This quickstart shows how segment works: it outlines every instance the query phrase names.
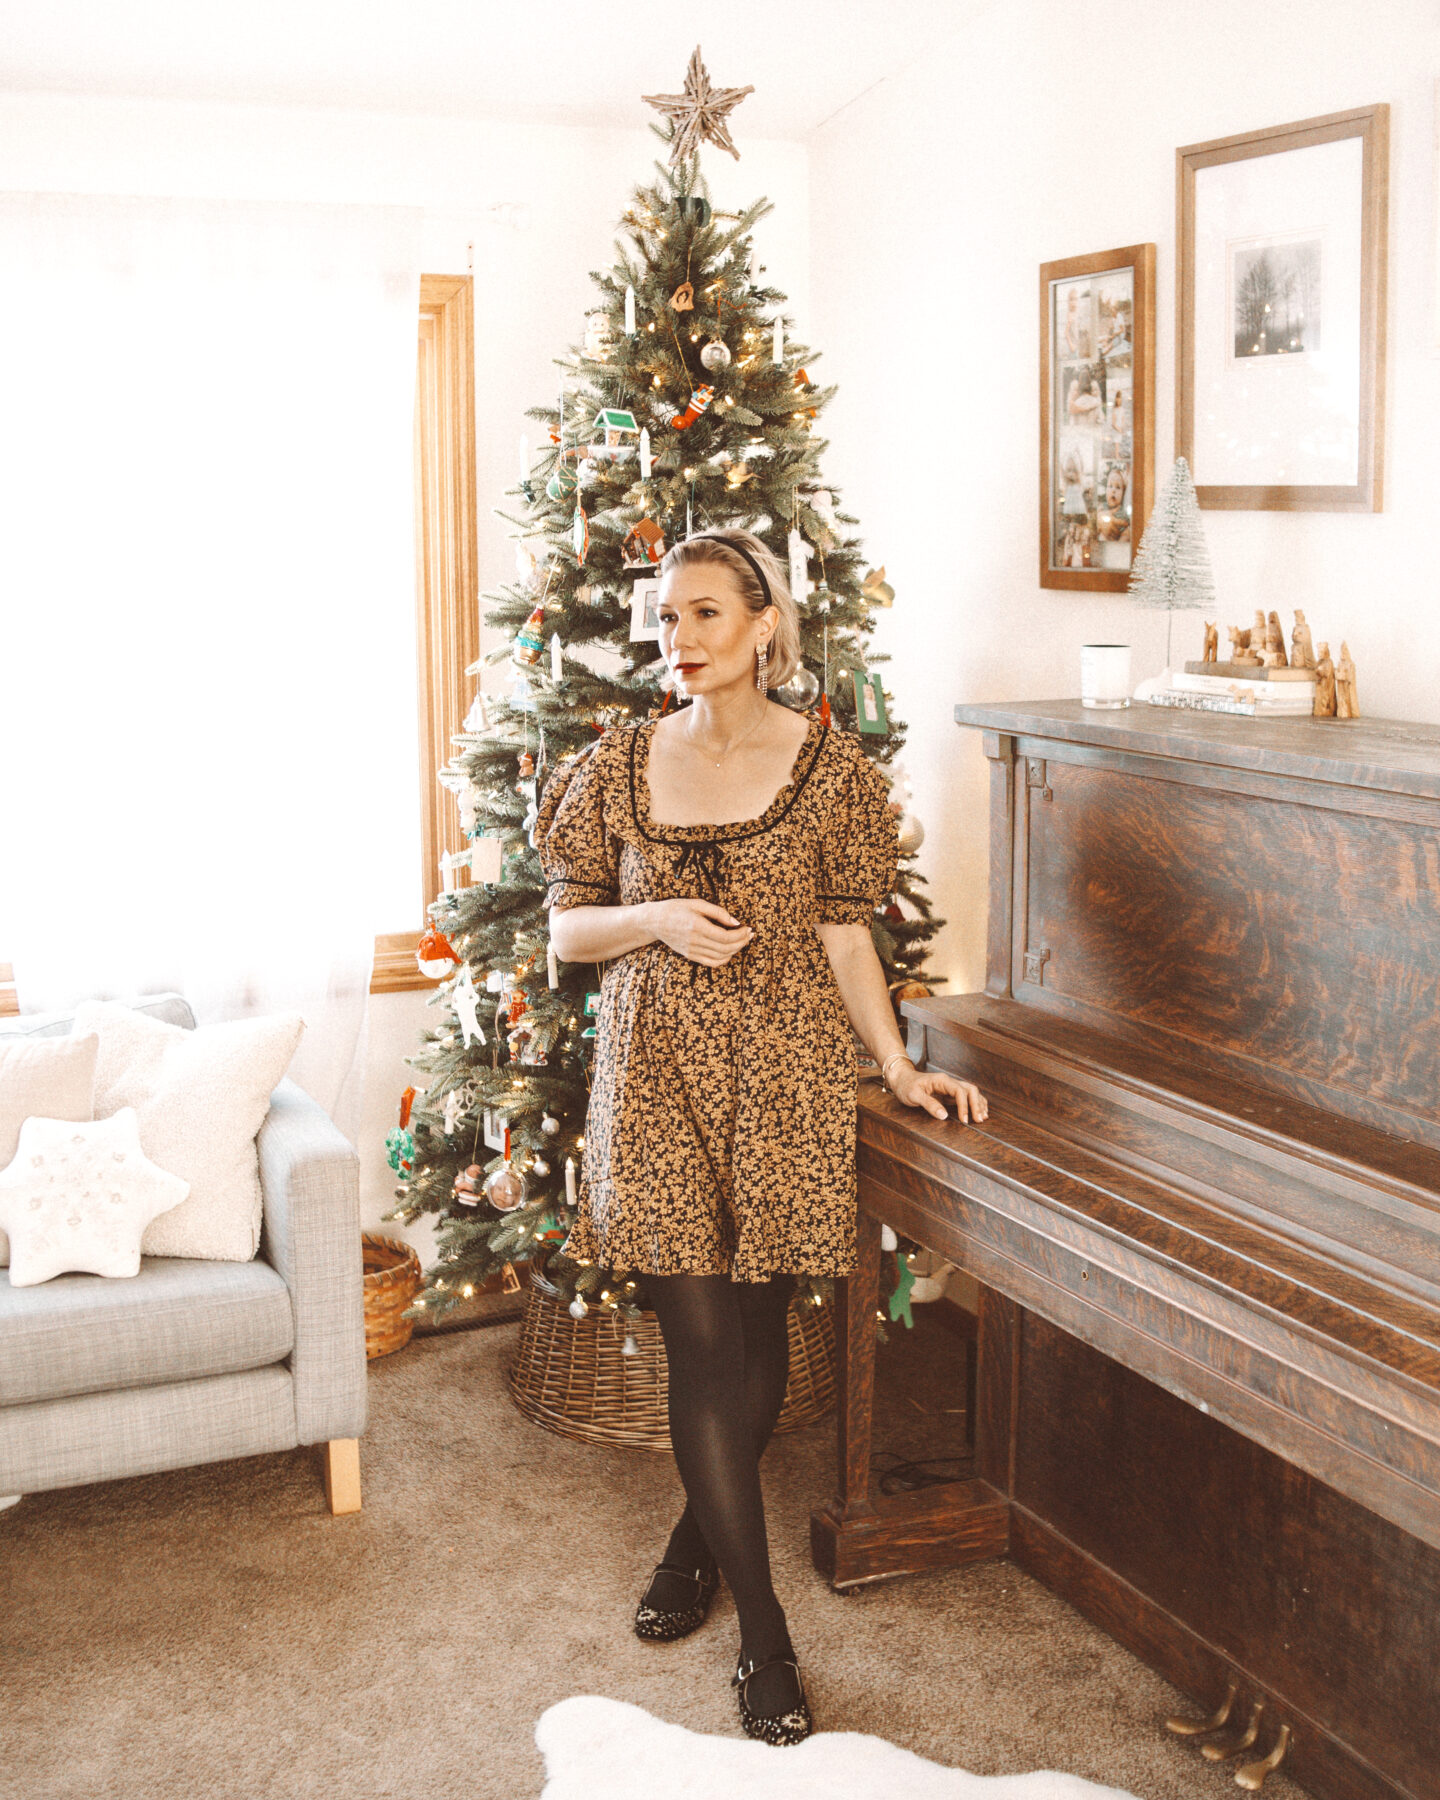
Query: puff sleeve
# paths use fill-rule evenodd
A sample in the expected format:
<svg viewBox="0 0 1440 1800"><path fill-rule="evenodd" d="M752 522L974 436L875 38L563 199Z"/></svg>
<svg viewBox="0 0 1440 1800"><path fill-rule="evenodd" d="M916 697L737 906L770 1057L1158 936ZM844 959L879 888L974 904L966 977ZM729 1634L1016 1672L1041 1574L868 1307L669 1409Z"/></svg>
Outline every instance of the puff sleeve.
<svg viewBox="0 0 1440 1800"><path fill-rule="evenodd" d="M618 904L620 841L606 829L604 774L597 758L598 743L557 767L548 779L538 804L534 836L535 846L547 884L543 905L560 911L584 905Z"/></svg>
<svg viewBox="0 0 1440 1800"><path fill-rule="evenodd" d="M851 768L841 776L828 821L819 874L818 921L822 923L865 924L894 888L898 864L898 827L890 808L888 782L875 764L858 747L850 755Z"/></svg>

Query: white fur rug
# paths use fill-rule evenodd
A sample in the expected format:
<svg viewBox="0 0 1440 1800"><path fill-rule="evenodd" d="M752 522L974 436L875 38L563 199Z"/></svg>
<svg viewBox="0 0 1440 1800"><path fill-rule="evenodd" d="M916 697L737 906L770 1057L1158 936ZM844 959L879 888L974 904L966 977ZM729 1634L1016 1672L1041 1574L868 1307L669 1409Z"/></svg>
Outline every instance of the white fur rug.
<svg viewBox="0 0 1440 1800"><path fill-rule="evenodd" d="M657 1719L635 1705L590 1694L559 1701L540 1717L534 1734L548 1770L542 1800L633 1800L638 1793L660 1800L894 1800L902 1794L905 1800L1134 1800L1134 1796L1069 1775L1047 1771L1000 1777L979 1777L934 1763L872 1735L818 1732L798 1746L777 1749L748 1739L705 1736Z"/></svg>

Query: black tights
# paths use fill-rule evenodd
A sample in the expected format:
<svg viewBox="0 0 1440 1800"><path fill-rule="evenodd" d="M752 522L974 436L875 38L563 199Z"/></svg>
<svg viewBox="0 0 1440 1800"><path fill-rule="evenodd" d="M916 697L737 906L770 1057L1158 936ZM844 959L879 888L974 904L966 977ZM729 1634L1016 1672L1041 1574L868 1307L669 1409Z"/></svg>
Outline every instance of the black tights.
<svg viewBox="0 0 1440 1800"><path fill-rule="evenodd" d="M659 1321L668 1365L670 1434L688 1503L668 1545L665 1559L683 1568L717 1562L735 1601L744 1656L759 1659L792 1653L785 1618L772 1586L759 1465L783 1403L788 1377L788 1310L795 1278L784 1273L762 1283L734 1283L727 1275L644 1276L644 1284Z"/></svg>

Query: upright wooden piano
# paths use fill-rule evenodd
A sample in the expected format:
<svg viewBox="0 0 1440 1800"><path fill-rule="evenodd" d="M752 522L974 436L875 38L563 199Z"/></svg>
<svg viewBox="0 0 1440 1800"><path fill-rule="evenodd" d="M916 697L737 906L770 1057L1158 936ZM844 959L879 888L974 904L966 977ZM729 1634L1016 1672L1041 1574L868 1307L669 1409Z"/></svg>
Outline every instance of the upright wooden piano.
<svg viewBox="0 0 1440 1800"><path fill-rule="evenodd" d="M1195 1742L1252 1789L1275 1762L1321 1800L1440 1798L1440 728L1393 722L1253 721L1148 708L1105 714L1056 703L957 707L958 722L982 730L991 773L990 914L985 992L905 1003L912 1058L976 1081L991 1103L984 1126L938 1121L863 1083L860 1119L860 1266L843 1290L838 1493L811 1521L815 1563L840 1587L1007 1553L1194 1698ZM970 1479L893 1498L871 1495L869 1472L875 1312L881 1223L942 1253L981 1282L975 1461Z"/></svg>

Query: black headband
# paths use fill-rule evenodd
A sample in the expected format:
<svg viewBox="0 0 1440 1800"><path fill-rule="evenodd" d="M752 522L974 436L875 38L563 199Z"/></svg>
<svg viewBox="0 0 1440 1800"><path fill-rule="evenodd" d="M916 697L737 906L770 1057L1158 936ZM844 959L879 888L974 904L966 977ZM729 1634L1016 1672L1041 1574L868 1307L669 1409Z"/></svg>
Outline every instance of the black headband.
<svg viewBox="0 0 1440 1800"><path fill-rule="evenodd" d="M759 584L767 606L774 604L769 584L759 562L745 547L732 538L720 533L701 533L683 541L694 542L703 539L719 542L741 556L753 572Z"/></svg>

